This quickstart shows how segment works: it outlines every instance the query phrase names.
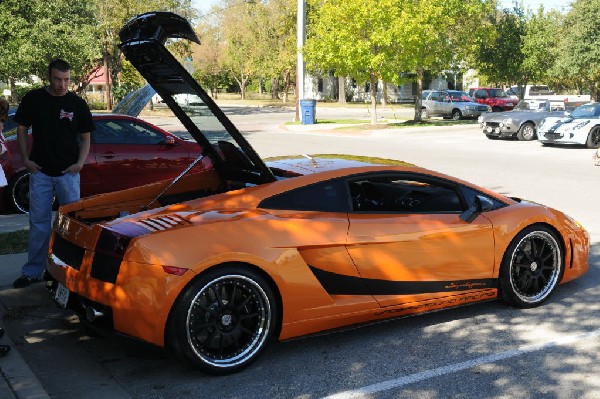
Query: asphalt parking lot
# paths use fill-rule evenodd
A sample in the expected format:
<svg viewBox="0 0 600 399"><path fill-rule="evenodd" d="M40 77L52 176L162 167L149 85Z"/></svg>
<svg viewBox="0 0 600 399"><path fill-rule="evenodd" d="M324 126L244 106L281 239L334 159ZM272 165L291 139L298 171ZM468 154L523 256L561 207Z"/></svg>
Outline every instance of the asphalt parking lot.
<svg viewBox="0 0 600 399"><path fill-rule="evenodd" d="M545 305L534 309L516 310L494 301L422 316L392 321L353 330L271 345L256 363L242 372L227 377L211 377L195 371L169 357L132 356L114 341L87 336L74 316L55 307L39 284L17 292L10 287L10 276L0 280L0 301L5 307L4 323L13 344L50 398L170 398L174 397L223 398L474 398L600 398L600 212L597 202L600 197L600 167L593 166L592 150L581 148L561 148L543 147L536 142L488 140L476 125L364 131L338 131L318 126L282 125L291 116L290 111L270 112L229 110L225 109L261 156L307 153L346 153L400 159L462 178L510 196L519 196L560 209L579 220L590 231L592 242L589 273L582 278L561 286ZM22 258L17 257L2 265L3 277L18 271ZM151 122L176 130L180 128L175 121L157 119ZM0 367L5 374L5 359L0 359Z"/></svg>

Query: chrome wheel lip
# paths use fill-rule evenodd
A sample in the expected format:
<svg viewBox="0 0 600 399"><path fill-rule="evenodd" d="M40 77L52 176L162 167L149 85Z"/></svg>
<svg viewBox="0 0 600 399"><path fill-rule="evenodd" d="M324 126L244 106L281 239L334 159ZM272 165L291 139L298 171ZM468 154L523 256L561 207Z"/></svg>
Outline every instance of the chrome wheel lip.
<svg viewBox="0 0 600 399"><path fill-rule="evenodd" d="M22 196L17 194L17 191L23 191L17 189L21 186L23 181L26 180L28 181L30 174L26 173L18 177L11 189L11 200L13 201L13 205L21 212L27 214L28 212L29 199L27 190L27 196L26 200L27 202L27 206L21 202L25 200ZM17 195L20 198L17 200ZM27 181L27 188L29 183Z"/></svg>
<svg viewBox="0 0 600 399"><path fill-rule="evenodd" d="M236 274L224 275L212 280L203 286L194 297L189 306L186 319L186 332L188 344L196 356L205 363L216 368L232 368L241 365L254 357L254 356L263 346L268 337L272 318L272 313L270 301L268 296L261 286L255 281L247 276ZM209 289L226 280L237 280L247 284L257 297L256 299L261 305L261 313L259 322L251 340L238 352L234 355L220 358L214 354L210 354L200 351L192 338L190 326L194 305L201 296ZM218 316L219 321L234 322L235 317L228 314ZM232 325L228 324L223 326L228 328Z"/></svg>
<svg viewBox="0 0 600 399"><path fill-rule="evenodd" d="M538 303L544 300L552 291L558 282L562 265L561 251L558 243L552 235L544 231L533 231L522 238L516 246L511 258L510 265L510 284L513 291L518 298L525 303L532 304ZM540 239L550 246L553 258L552 271L547 282L540 291L532 295L528 295L518 288L515 281L514 271L517 254L526 241L531 239ZM543 265L538 264L537 259L531 262L528 268L531 273L536 273Z"/></svg>

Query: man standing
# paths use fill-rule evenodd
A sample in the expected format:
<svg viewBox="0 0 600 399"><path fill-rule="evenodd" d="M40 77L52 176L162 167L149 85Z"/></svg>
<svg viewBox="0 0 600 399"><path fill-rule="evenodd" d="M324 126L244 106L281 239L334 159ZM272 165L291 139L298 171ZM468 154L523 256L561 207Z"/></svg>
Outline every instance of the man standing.
<svg viewBox="0 0 600 399"><path fill-rule="evenodd" d="M49 86L27 92L20 104L14 118L18 124L17 135L19 151L25 166L30 173L29 182L29 237L28 260L22 268L22 275L12 283L15 288L21 288L42 280L46 265L52 219L52 204L55 196L61 206L79 200L80 196L80 187L79 172L83 166L90 148L90 133L95 129L89 108L84 100L68 90L70 83L70 65L65 61L58 59L51 62L48 67ZM28 130L31 126L33 142L28 154Z"/></svg>

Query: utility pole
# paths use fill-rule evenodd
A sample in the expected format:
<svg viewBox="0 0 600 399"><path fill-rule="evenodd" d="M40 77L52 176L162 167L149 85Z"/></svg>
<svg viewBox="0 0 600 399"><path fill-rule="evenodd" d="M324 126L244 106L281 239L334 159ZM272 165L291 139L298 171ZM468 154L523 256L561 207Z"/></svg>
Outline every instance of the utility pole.
<svg viewBox="0 0 600 399"><path fill-rule="evenodd" d="M298 0L297 9L298 7L297 16L297 62L296 85L296 111L295 120L296 122L300 121L300 100L304 98L304 84L305 66L301 50L304 45L306 37L306 0Z"/></svg>

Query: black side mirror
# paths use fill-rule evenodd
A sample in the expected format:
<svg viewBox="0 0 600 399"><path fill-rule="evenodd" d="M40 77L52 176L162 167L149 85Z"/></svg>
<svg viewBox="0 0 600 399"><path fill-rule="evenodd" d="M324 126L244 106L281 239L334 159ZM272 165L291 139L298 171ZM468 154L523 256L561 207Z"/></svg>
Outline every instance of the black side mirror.
<svg viewBox="0 0 600 399"><path fill-rule="evenodd" d="M460 214L460 219L468 223L472 222L483 212L488 211L493 208L493 202L488 198L480 195L476 195L473 202L466 211Z"/></svg>

